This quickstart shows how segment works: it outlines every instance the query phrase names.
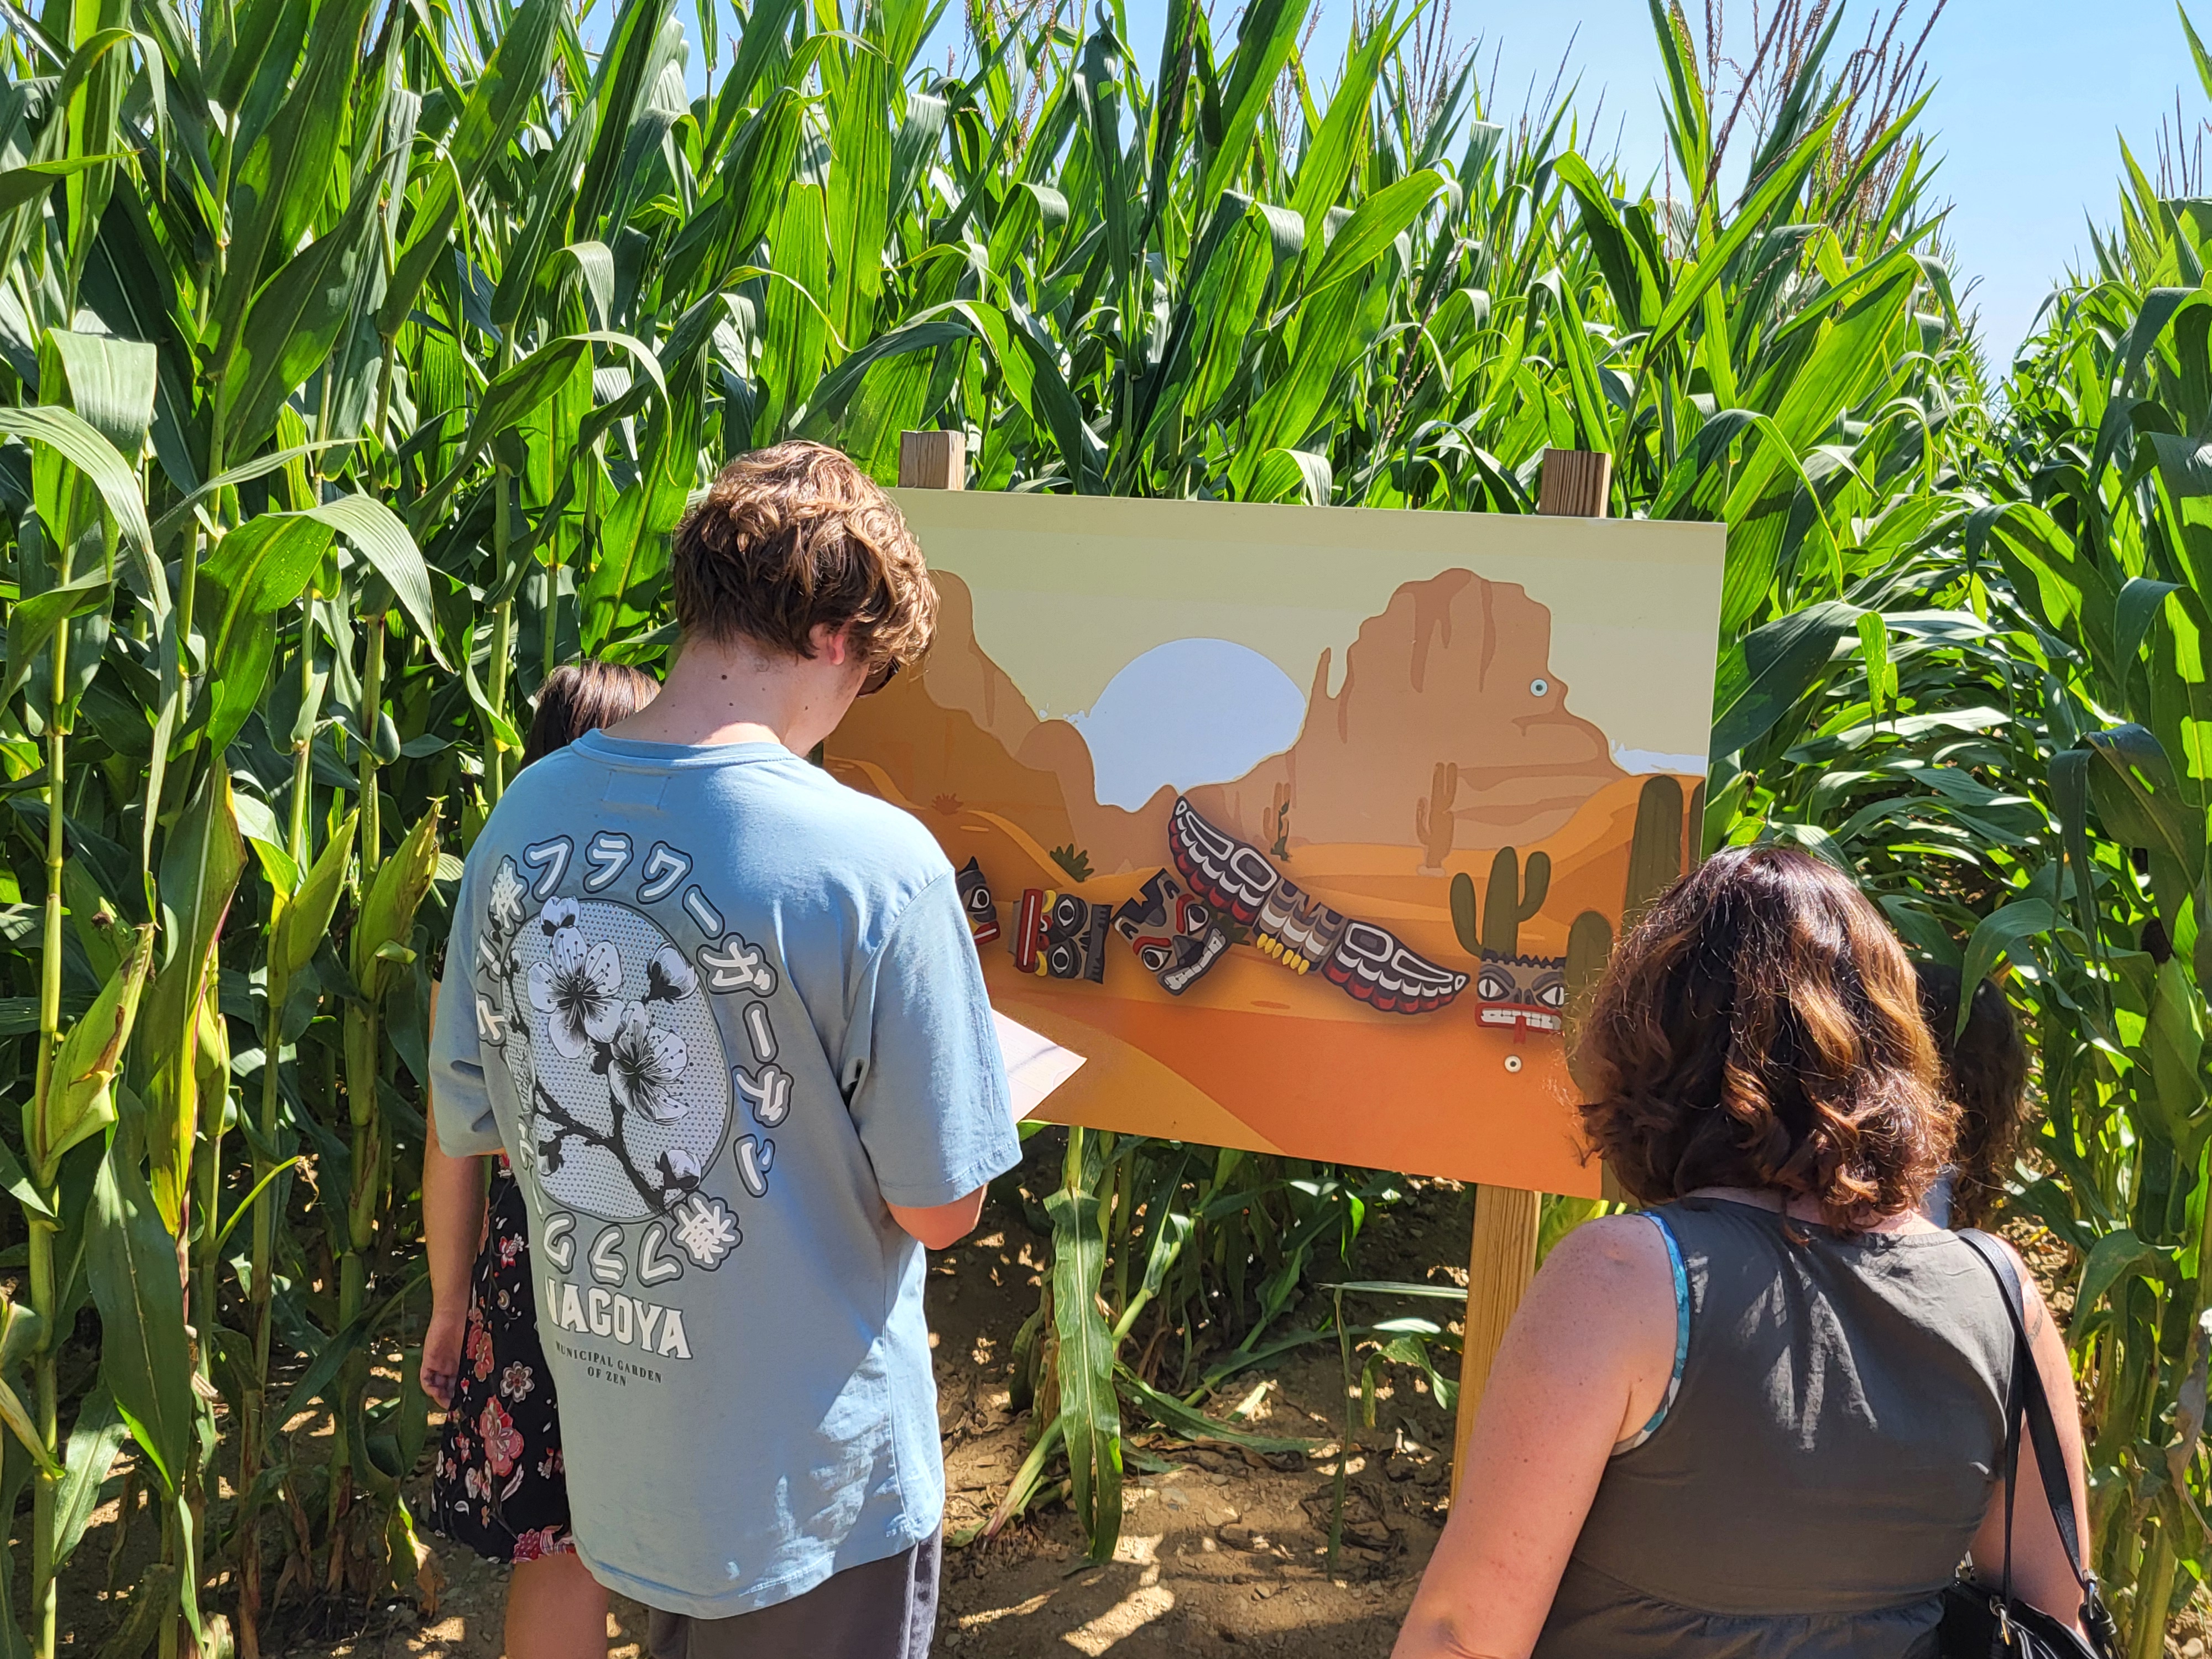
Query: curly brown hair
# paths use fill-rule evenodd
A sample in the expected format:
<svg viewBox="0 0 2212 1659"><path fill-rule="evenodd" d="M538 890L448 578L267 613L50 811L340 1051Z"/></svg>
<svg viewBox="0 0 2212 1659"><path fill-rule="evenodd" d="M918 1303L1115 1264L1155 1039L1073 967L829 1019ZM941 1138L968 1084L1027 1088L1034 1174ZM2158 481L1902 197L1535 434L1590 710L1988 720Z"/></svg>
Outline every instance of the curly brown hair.
<svg viewBox="0 0 2212 1659"><path fill-rule="evenodd" d="M1581 1113L1588 1139L1627 1191L1645 1202L1668 1201L1708 1185L1767 1189L1814 1200L1830 1228L1850 1235L1916 1206L1937 1176L1952 1146L1957 1112L1939 1090L1937 1056L1919 1008L1912 967L1879 912L1840 872L1797 850L1771 846L1723 849L1665 893L1621 940L1577 1034L1577 1070L1589 1094Z"/></svg>
<svg viewBox="0 0 2212 1659"><path fill-rule="evenodd" d="M672 566L675 615L684 633L727 643L741 637L775 653L811 658L813 628L850 629L849 643L864 662L910 664L924 656L933 635L937 599L918 544L886 493L847 456L823 444L793 440L748 453L728 463L675 532Z"/></svg>
<svg viewBox="0 0 2212 1659"><path fill-rule="evenodd" d="M1984 1226L2005 1194L2027 1115L2030 1056L2018 1022L2001 986L1986 978L1976 987L1964 1033L1957 1031L1962 975L1958 969L1935 963L1916 964L1920 1004L1937 1048L1943 1091L1959 1109L1950 1223L1954 1227Z"/></svg>

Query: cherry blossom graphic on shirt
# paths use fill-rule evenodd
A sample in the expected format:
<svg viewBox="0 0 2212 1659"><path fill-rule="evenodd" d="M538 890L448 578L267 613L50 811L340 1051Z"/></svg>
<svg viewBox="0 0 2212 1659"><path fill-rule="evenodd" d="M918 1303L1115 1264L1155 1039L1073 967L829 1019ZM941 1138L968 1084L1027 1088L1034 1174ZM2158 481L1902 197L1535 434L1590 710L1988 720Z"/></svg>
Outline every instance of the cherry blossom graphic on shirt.
<svg viewBox="0 0 2212 1659"><path fill-rule="evenodd" d="M550 1204L617 1225L664 1216L680 1224L679 1207L695 1195L726 1143L735 1099L721 1030L697 967L654 918L610 896L546 892L504 858L489 880L477 958L479 1024L500 1027L503 1055L525 1112L524 1131L533 1155L528 1173ZM688 866L689 857L657 843L657 883ZM568 861L543 842L527 850L531 864L552 873ZM600 870L614 864L612 846L593 842Z"/></svg>

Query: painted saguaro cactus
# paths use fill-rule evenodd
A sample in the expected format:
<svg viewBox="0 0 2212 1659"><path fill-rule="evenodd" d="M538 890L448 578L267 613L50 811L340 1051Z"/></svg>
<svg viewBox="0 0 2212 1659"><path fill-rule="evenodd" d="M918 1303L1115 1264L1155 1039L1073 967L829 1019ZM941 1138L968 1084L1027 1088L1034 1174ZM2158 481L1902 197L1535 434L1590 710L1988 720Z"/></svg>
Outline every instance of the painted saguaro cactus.
<svg viewBox="0 0 2212 1659"><path fill-rule="evenodd" d="M1587 910L1577 917L1570 930L1565 963L1566 1017L1571 1027L1587 1011L1589 997L1608 960L1613 940L1613 928L1603 914ZM1571 1029L1569 1035L1568 1058L1571 1073L1577 1083L1587 1085L1576 1060Z"/></svg>
<svg viewBox="0 0 2212 1659"><path fill-rule="evenodd" d="M1552 865L1547 854L1540 851L1530 854L1524 872L1515 848L1500 848L1493 859L1486 900L1482 933L1482 947L1504 957L1517 955L1519 927L1538 915L1547 894Z"/></svg>
<svg viewBox="0 0 2212 1659"><path fill-rule="evenodd" d="M1645 908L1681 875L1683 867L1684 826L1684 797L1679 780L1662 773L1647 778L1639 796L1623 905L1623 923L1632 926Z"/></svg>
<svg viewBox="0 0 2212 1659"><path fill-rule="evenodd" d="M1548 854L1540 851L1530 854L1524 872L1516 848L1501 848L1494 855L1486 896L1479 912L1472 878L1463 872L1455 876L1450 887L1450 902L1455 932L1462 948L1474 956L1486 951L1506 958L1517 955L1519 927L1539 914L1548 891L1552 867Z"/></svg>
<svg viewBox="0 0 2212 1659"><path fill-rule="evenodd" d="M1424 869L1439 869L1451 850L1455 829L1454 808L1459 781L1458 768L1455 763L1439 761L1435 765L1430 796L1415 803L1415 830L1424 847Z"/></svg>

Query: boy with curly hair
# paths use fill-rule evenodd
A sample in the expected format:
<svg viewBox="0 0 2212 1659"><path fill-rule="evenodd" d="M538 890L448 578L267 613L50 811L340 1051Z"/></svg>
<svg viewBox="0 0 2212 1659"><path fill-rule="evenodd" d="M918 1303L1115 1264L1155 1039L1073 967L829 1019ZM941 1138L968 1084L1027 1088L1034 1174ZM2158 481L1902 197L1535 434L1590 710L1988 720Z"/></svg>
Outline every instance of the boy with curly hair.
<svg viewBox="0 0 2212 1659"><path fill-rule="evenodd" d="M985 1183L1018 1161L1018 1143L983 983L950 863L912 817L839 784L805 759L850 708L927 650L936 605L920 550L889 497L842 454L792 441L732 461L676 532L672 577L681 644L661 695L635 715L520 773L472 847L458 898L432 1059L438 1131L447 1152L508 1152L527 1200L540 1328L559 1398L578 1552L598 1578L653 1610L648 1646L661 1659L781 1654L913 1659L927 1653L934 1618L943 1480L923 1297L924 1248L945 1249L975 1225Z"/></svg>

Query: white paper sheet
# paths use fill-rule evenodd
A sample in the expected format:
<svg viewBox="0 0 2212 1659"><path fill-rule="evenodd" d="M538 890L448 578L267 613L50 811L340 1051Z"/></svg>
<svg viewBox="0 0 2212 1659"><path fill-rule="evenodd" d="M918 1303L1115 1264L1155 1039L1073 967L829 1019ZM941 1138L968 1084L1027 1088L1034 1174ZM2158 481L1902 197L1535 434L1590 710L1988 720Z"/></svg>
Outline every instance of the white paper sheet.
<svg viewBox="0 0 2212 1659"><path fill-rule="evenodd" d="M993 1010L993 1017L1012 1097L1016 1121L1026 1119L1043 1100L1085 1064L1085 1057Z"/></svg>

